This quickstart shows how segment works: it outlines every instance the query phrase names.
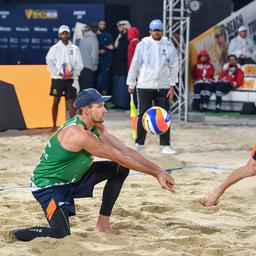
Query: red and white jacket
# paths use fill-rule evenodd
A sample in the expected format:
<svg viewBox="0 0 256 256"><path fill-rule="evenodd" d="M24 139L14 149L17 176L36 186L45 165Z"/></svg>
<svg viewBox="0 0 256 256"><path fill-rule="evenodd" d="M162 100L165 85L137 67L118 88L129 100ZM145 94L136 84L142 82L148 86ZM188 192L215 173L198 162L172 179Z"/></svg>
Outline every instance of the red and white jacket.
<svg viewBox="0 0 256 256"><path fill-rule="evenodd" d="M194 84L201 83L213 83L214 79L214 67L211 62L208 52L206 50L202 50L199 54L197 64L194 65L192 71L192 72L194 79ZM207 58L208 59L204 62L203 62L200 60L202 56L206 56Z"/></svg>
<svg viewBox="0 0 256 256"><path fill-rule="evenodd" d="M237 64L233 66L231 66L227 63L226 65L225 63L223 70L219 73L218 80L218 81L223 82L230 82L233 88L233 89L241 87L244 78L244 74L239 64Z"/></svg>

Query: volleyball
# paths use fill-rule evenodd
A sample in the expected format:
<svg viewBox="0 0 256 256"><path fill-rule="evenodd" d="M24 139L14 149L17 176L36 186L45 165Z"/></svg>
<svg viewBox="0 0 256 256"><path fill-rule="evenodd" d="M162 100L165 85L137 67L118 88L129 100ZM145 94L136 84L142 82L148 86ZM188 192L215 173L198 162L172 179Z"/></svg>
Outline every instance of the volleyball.
<svg viewBox="0 0 256 256"><path fill-rule="evenodd" d="M146 132L150 133L154 135L160 135L166 132L170 126L170 116L165 109L162 108L157 106L156 106L149 108L144 114L142 120L142 124Z"/></svg>

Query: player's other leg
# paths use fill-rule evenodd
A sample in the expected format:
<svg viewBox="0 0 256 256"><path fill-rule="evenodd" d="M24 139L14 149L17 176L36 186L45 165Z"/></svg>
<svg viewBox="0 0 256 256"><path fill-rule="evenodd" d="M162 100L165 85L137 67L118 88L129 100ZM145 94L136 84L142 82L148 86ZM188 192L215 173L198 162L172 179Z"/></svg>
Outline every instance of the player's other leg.
<svg viewBox="0 0 256 256"><path fill-rule="evenodd" d="M96 184L106 180L107 181L104 187L102 197L102 202L95 230L102 232L106 232L109 233L113 232L110 223L110 216L115 203L119 195L122 188L123 184L129 173L129 169L121 166L111 161L98 161L94 162L84 179L79 182L75 189L74 198L85 197L85 187L88 186L93 188Z"/></svg>
<svg viewBox="0 0 256 256"><path fill-rule="evenodd" d="M64 208L60 207L61 208L57 208L51 217L48 221L50 227L37 227L39 226L23 229L17 229L10 231L10 236L17 240L22 241L30 241L38 237L62 238L68 235L70 235L70 230L68 214Z"/></svg>

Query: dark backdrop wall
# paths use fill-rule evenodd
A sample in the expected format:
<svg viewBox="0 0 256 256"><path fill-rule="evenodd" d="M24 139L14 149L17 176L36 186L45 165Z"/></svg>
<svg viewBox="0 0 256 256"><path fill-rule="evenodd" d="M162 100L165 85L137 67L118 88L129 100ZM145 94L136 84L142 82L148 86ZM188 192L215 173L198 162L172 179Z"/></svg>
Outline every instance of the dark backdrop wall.
<svg viewBox="0 0 256 256"><path fill-rule="evenodd" d="M109 26L109 30L116 34L115 23L120 19L130 19L131 23L136 26L141 30L143 36L147 35L149 21L156 18L162 18L163 8L163 0L77 0L73 1L67 0L6 0L0 0L0 3L73 3L71 4L80 3L102 3L106 5L106 11L105 15ZM202 4L202 7L199 12L191 15L191 38L193 38L200 34L229 15L232 10L236 10L253 1L251 0L201 0Z"/></svg>

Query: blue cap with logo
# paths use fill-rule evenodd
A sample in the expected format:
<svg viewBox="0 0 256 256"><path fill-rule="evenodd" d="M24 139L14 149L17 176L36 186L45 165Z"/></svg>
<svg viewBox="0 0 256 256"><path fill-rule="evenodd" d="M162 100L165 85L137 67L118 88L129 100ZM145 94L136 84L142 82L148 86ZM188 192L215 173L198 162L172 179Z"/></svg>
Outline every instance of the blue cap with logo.
<svg viewBox="0 0 256 256"><path fill-rule="evenodd" d="M149 29L152 30L163 30L163 24L161 20L157 19L153 20L152 20L149 25Z"/></svg>
<svg viewBox="0 0 256 256"><path fill-rule="evenodd" d="M77 109L87 106L93 103L97 103L104 102L108 101L111 97L112 96L102 96L96 89L92 88L87 88L89 89L84 89L80 92L78 94L75 101L74 106Z"/></svg>

